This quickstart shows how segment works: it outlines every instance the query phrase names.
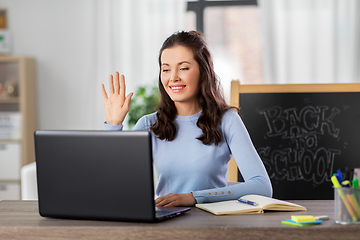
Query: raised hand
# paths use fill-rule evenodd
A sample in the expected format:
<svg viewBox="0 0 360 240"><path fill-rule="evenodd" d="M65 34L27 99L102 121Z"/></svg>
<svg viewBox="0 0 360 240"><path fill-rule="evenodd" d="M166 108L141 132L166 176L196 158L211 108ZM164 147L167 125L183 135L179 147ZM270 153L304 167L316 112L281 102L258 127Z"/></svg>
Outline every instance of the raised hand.
<svg viewBox="0 0 360 240"><path fill-rule="evenodd" d="M125 83L125 79L124 75L121 75L121 80L119 80L119 74L117 71L115 74L115 84L112 75L110 75L109 80L109 90L107 95L104 84L101 84L101 91L103 96L104 102L105 115L107 124L116 125L122 125L127 113L128 114L130 101L133 93L129 93L125 98L125 92L126 88Z"/></svg>

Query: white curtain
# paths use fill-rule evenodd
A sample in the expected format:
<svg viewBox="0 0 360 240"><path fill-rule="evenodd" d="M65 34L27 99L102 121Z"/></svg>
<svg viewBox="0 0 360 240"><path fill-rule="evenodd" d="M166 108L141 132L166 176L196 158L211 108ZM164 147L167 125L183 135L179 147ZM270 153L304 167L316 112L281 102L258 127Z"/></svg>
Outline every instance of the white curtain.
<svg viewBox="0 0 360 240"><path fill-rule="evenodd" d="M264 66L265 78L266 83L337 83L360 82L360 1L356 0L260 0L259 3L263 37Z"/></svg>
<svg viewBox="0 0 360 240"><path fill-rule="evenodd" d="M93 70L95 82L88 82L94 87L89 93L89 99L91 98L93 109L93 122L94 128L99 129L104 128L102 124L105 119L103 107L103 102L100 90L100 84L103 82L108 90L108 76L116 71L125 75L127 92L135 92L139 86L154 84L157 82L159 69L158 64L158 52L164 40L173 33L180 30L184 30L185 25L186 7L186 0L94 0L94 60L94 69Z"/></svg>

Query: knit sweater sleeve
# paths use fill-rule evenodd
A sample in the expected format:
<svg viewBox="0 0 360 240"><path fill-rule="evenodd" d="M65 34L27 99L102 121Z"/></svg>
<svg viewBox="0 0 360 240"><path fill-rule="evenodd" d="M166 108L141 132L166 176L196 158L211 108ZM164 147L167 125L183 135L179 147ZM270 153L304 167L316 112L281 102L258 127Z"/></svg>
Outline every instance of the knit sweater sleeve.
<svg viewBox="0 0 360 240"><path fill-rule="evenodd" d="M140 118L135 125L133 129L133 130L138 131L148 131L150 126L151 125L155 118L155 113L147 115L146 115ZM104 130L113 131L122 131L123 129L123 125L115 125L107 124L106 120L104 123Z"/></svg>
<svg viewBox="0 0 360 240"><path fill-rule="evenodd" d="M238 199L242 196L249 194L256 194L271 197L272 195L272 188L270 180L265 168L252 142L244 124L243 123L239 115L233 110L228 110L223 116L221 128L223 136L233 156L244 179L244 182L234 184L226 187L210 189L198 191L192 191L193 195L198 203L214 202L221 201Z"/></svg>

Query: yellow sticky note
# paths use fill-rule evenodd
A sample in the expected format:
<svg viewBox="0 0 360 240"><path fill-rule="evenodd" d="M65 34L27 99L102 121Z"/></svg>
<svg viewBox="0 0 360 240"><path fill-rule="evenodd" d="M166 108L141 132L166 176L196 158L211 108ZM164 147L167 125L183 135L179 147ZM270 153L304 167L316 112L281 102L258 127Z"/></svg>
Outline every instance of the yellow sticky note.
<svg viewBox="0 0 360 240"><path fill-rule="evenodd" d="M310 215L292 215L291 218L292 221L299 222L314 222L316 220L314 216Z"/></svg>

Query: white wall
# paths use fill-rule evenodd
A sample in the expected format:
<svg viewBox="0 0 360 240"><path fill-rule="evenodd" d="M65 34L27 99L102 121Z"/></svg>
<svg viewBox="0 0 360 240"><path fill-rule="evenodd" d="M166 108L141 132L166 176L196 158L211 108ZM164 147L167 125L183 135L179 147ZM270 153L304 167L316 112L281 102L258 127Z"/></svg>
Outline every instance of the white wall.
<svg viewBox="0 0 360 240"><path fill-rule="evenodd" d="M127 81L127 92L135 91L141 85L145 85L156 81L158 74L158 51L166 37L176 31L183 29L186 4L186 0L0 0L0 8L8 9L8 28L13 37L12 55L19 55L33 57L37 62L37 103L38 129L103 129L104 114L100 83L108 84L108 76L116 71L125 74Z"/></svg>
<svg viewBox="0 0 360 240"><path fill-rule="evenodd" d="M36 59L37 83L37 89L38 129L83 129L92 128L95 124L91 121L92 115L91 108L94 104L94 98L85 98L83 92L88 91L94 92L94 87L101 88L89 84L94 76L94 37L93 24L94 0L63 0L59 1L49 0L0 0L0 8L8 9L8 28L12 35L12 54L32 57Z"/></svg>
<svg viewBox="0 0 360 240"><path fill-rule="evenodd" d="M263 42L264 70L266 83L345 83L360 82L360 0L335 0L331 1L327 0L260 0L263 35Z"/></svg>

